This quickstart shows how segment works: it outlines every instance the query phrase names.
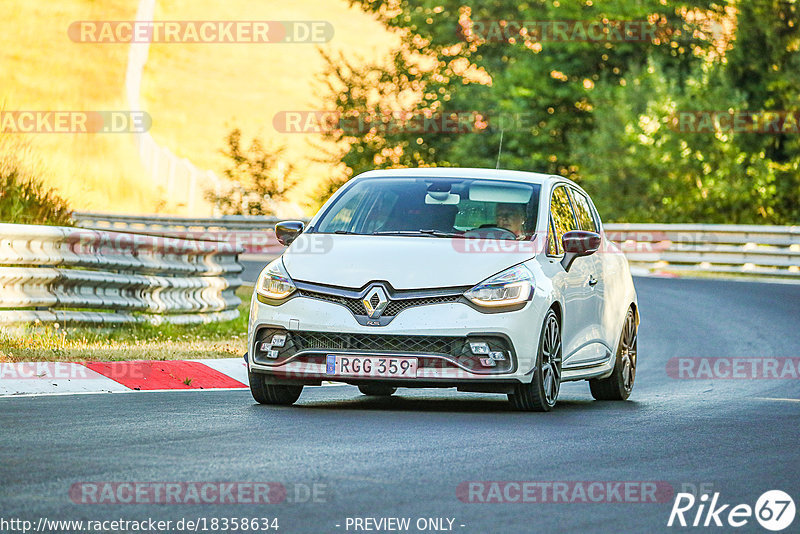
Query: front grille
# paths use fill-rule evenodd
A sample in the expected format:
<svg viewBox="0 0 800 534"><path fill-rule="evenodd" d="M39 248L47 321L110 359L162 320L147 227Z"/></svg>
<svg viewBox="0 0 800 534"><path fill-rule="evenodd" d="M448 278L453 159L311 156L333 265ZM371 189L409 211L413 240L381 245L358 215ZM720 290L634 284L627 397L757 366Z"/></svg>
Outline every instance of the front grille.
<svg viewBox="0 0 800 534"><path fill-rule="evenodd" d="M455 295L434 296L428 297L391 300L382 314L384 316L394 316L408 308L433 304L457 302L462 298L460 294ZM300 296L322 300L338 304L346 307L355 315L365 316L368 314L360 298L351 298L303 289L297 292ZM371 303L374 309L378 303L378 296L373 296Z"/></svg>
<svg viewBox="0 0 800 534"><path fill-rule="evenodd" d="M464 344L464 338L456 337L440 337L418 336L355 334L347 334L316 332L292 332L291 337L298 351L318 349L387 352L404 352L434 354L453 354Z"/></svg>
<svg viewBox="0 0 800 534"><path fill-rule="evenodd" d="M366 315L366 310L361 300L357 299L344 297L323 293L305 290L299 290L298 292L300 296L322 300L335 303L346 307L355 315Z"/></svg>
<svg viewBox="0 0 800 534"><path fill-rule="evenodd" d="M396 300L391 300L383 314L387 316L393 316L398 314L405 309L412 307L441 303L456 302L460 300L461 296L459 295L449 295L447 296L430 297Z"/></svg>
<svg viewBox="0 0 800 534"><path fill-rule="evenodd" d="M425 336L296 331L265 327L258 330L255 337L254 360L258 363L279 364L292 358L299 353L304 353L296 357L303 361L310 362L324 356L328 351L376 353L401 353L420 356L419 365L422 368L462 367L477 373L487 374L513 371L515 367L515 355L513 347L505 337L497 335L443 336ZM505 361L497 361L496 367L486 368L479 363L480 356L471 353L469 342L488 342L491 351L503 351L506 355ZM274 348L278 353L277 358L267 358L261 344L270 341L275 334L286 335L284 346ZM452 361L444 361L444 356Z"/></svg>

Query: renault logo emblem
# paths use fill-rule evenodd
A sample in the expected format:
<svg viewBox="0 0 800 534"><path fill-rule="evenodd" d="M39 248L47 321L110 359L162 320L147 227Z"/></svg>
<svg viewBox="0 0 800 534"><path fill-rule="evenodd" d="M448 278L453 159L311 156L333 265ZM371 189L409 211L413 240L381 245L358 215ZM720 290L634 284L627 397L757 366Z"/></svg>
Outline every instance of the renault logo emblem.
<svg viewBox="0 0 800 534"><path fill-rule="evenodd" d="M373 286L366 294L362 301L367 313L370 318L379 318L389 303L388 297L384 289L380 286Z"/></svg>

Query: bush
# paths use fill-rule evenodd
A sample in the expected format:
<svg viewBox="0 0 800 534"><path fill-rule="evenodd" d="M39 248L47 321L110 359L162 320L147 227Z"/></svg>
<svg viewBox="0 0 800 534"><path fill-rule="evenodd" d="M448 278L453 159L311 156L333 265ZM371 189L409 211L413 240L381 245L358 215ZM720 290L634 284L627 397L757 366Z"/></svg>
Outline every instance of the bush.
<svg viewBox="0 0 800 534"><path fill-rule="evenodd" d="M214 203L223 215L272 215L281 201L285 199L288 191L296 182L290 177L294 169L289 165L281 164L280 159L283 153L283 148L266 150L260 139L254 138L247 149L242 145L241 132L238 128L231 131L226 138L227 148L221 152L230 160L229 165L224 171L224 176L228 180L224 190L219 193L211 191L206 194L207 198Z"/></svg>
<svg viewBox="0 0 800 534"><path fill-rule="evenodd" d="M36 165L32 162L26 147L21 143L0 138L0 222L28 224L38 224L72 226L71 211L66 201L53 190L46 187L40 179L36 177Z"/></svg>

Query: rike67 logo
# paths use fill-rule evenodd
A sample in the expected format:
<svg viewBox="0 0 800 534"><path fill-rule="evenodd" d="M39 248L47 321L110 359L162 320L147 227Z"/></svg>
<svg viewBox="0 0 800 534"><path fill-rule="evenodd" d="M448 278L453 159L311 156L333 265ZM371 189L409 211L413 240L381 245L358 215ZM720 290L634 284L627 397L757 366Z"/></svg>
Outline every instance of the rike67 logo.
<svg viewBox="0 0 800 534"><path fill-rule="evenodd" d="M757 500L754 507L744 503L735 505L720 502L720 493L716 492L711 496L704 494L697 498L690 493L677 493L668 521L666 526L719 527L724 526L738 528L749 524L754 516L761 527L771 531L782 531L791 525L795 519L796 511L795 504L791 496L780 490L771 490L762 494Z"/></svg>

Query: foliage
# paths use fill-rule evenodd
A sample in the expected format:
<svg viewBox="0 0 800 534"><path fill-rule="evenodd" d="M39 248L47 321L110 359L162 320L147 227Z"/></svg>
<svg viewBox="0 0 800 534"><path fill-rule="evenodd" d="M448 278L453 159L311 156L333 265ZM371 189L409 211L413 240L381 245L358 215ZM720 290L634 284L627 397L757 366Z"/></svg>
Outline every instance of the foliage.
<svg viewBox="0 0 800 534"><path fill-rule="evenodd" d="M324 54L331 105L344 116L385 117L398 110L442 116L455 112L478 112L489 126L468 131L433 132L375 127L365 133L341 128L327 131L327 137L345 148L333 156L346 165L346 179L367 169L403 166L496 166L501 132L504 140L500 167L560 174L585 185L608 220L791 223L800 220L799 136L756 133L690 133L671 127L672 116L681 110L798 111L800 85L798 51L800 24L795 4L758 0L750 2L679 1L627 0L522 3L511 0L492 0L468 7L455 0L386 3L367 0L351 0L402 37L402 44L387 62L362 65L341 56ZM654 40L593 42L580 40L484 39L485 34L467 32L481 21L595 21L600 20L648 20L659 29ZM334 190L341 180L329 184L326 193ZM508 122L504 117L518 118L509 129Z"/></svg>
<svg viewBox="0 0 800 534"><path fill-rule="evenodd" d="M582 185L591 191L598 208L608 221L746 223L761 221L766 213L774 213L776 172L774 165L759 155L748 154L740 145L740 134L682 132L677 121L678 113L699 110L740 108L746 104L743 94L729 85L718 68L709 65L700 79L688 79L683 92L676 90L674 81L668 79L655 62L638 71L630 73L625 86L603 87L596 96L595 126L592 131L574 134L575 158L579 165Z"/></svg>
<svg viewBox="0 0 800 534"><path fill-rule="evenodd" d="M283 164L280 159L284 149L267 150L258 138L254 138L246 150L242 144L241 132L238 128L231 131L226 138L227 148L221 152L231 161L223 173L228 182L223 191L207 192L207 198L214 203L223 214L258 215L270 215L274 213L277 204L286 197L287 192L296 182L291 176L293 170L291 166Z"/></svg>
<svg viewBox="0 0 800 534"><path fill-rule="evenodd" d="M71 212L65 200L44 185L29 152L24 144L10 140L0 134L0 222L26 224L41 224L67 226L72 226Z"/></svg>

